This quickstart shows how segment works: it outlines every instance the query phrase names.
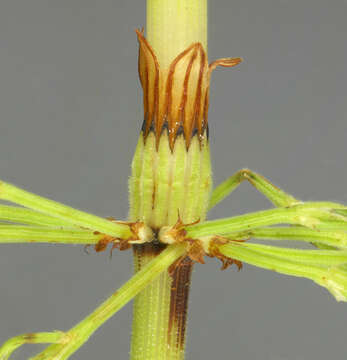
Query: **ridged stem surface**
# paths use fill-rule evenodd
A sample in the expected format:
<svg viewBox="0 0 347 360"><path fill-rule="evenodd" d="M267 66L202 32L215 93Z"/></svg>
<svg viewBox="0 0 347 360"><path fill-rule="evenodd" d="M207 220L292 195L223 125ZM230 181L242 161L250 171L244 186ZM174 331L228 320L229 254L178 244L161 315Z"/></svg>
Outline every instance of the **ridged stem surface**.
<svg viewBox="0 0 347 360"><path fill-rule="evenodd" d="M178 211L182 220L187 223L205 217L211 181L209 150L207 142L203 143L201 147L198 138L194 138L188 151L182 135L176 141L173 153L171 153L167 134L162 136L158 152L155 146L155 136L150 134L145 143L141 136L136 150L132 166L133 175L130 180L131 207L130 220L141 219L156 230L165 225L174 225L178 219ZM134 305L133 331L131 349L131 360L182 360L184 356L186 320L190 279L192 268L192 263L189 258L184 258L177 267L170 272L164 272L135 298ZM160 253L165 246L155 243L134 246L134 257L135 271L139 271L147 263ZM168 175L158 180L158 172L153 170L154 163L155 169L162 168L162 164L166 164ZM153 195L153 189L161 189L159 194ZM169 151L160 151L164 147Z"/></svg>
<svg viewBox="0 0 347 360"><path fill-rule="evenodd" d="M147 39L152 46L163 68L167 68L174 58L181 52L194 42L200 42L207 53L207 0L147 0Z"/></svg>

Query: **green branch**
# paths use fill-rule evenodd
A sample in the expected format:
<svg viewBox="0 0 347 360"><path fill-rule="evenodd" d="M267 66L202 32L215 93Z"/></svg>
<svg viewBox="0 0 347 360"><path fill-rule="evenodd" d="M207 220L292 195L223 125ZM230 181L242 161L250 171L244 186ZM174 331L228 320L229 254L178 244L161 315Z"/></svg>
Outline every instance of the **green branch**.
<svg viewBox="0 0 347 360"><path fill-rule="evenodd" d="M145 266L138 272L126 283L108 299L86 318L65 334L67 341L63 344L52 344L42 352L30 360L64 360L69 358L69 356L79 349L100 326L131 300L135 296L179 258L185 254L185 247L181 244L179 245L172 245L168 247L159 255L153 260Z"/></svg>
<svg viewBox="0 0 347 360"><path fill-rule="evenodd" d="M239 232L267 226L282 224L288 224L301 225L313 229L332 229L347 231L347 217L334 213L311 203L303 205L296 205L291 207L271 209L223 219L209 221L186 227L187 237L198 238L205 236L216 235L224 235L233 232ZM342 204L340 206L345 208Z"/></svg>
<svg viewBox="0 0 347 360"><path fill-rule="evenodd" d="M44 226L55 227L73 227L70 222L66 222L61 219L56 218L39 212L24 208L20 207L4 205L0 205L0 221L4 221L23 224Z"/></svg>
<svg viewBox="0 0 347 360"><path fill-rule="evenodd" d="M296 262L307 265L330 266L334 266L343 264L347 262L347 250L316 250L297 249L258 244L248 243L239 243L238 245L260 253L279 258L289 261Z"/></svg>
<svg viewBox="0 0 347 360"><path fill-rule="evenodd" d="M249 264L277 272L298 277L304 277L312 280L318 284L328 289L338 301L347 301L347 271L342 267L333 266L329 267L318 266L310 264L310 265L296 261L285 259L284 257L274 256L263 249L258 248L257 251L234 243L230 243L219 247L221 254L227 257L246 262Z"/></svg>
<svg viewBox="0 0 347 360"><path fill-rule="evenodd" d="M212 208L223 200L228 196L244 181L248 181L252 185L277 207L282 207L291 206L295 204L301 203L301 202L277 187L264 177L248 169L242 169L227 179L215 188L212 193L209 204L209 209Z"/></svg>
<svg viewBox="0 0 347 360"><path fill-rule="evenodd" d="M132 236L129 226L125 224L112 222L103 218L81 211L54 201L49 199L44 198L21 189L13 185L0 181L0 199L6 200L52 216L53 217L63 220L62 225L70 224L73 226L78 226L101 232L115 237L119 237L125 239Z"/></svg>
<svg viewBox="0 0 347 360"><path fill-rule="evenodd" d="M311 243L317 243L338 248L347 249L347 233L342 231L330 231L314 230L299 226L292 226L290 227L281 227L263 228L237 233L228 234L227 237L232 240L247 240L251 238L269 240L286 240L301 241Z"/></svg>
<svg viewBox="0 0 347 360"><path fill-rule="evenodd" d="M95 234L89 230L59 229L38 227L7 225L0 225L0 243L48 243L71 244L94 244L101 240L105 236L99 233Z"/></svg>
<svg viewBox="0 0 347 360"><path fill-rule="evenodd" d="M14 337L6 341L0 349L0 360L8 360L10 356L16 349L25 344L36 344L51 343L49 344L55 343L64 342L65 336L64 332L56 331L54 332L30 333L25 334Z"/></svg>

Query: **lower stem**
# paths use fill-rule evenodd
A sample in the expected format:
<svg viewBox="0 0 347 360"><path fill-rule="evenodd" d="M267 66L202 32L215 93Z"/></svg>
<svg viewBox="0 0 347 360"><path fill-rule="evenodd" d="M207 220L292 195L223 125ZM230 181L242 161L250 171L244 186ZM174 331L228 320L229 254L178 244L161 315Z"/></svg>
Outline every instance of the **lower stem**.
<svg viewBox="0 0 347 360"><path fill-rule="evenodd" d="M192 267L192 261L187 257L178 262L171 271L164 272L154 281L149 285L136 297L134 302L133 325L130 360L183 360L185 347L185 334L187 315L188 300ZM160 253L164 246L157 244L147 244L134 247L134 255L135 271L139 270L147 263Z"/></svg>

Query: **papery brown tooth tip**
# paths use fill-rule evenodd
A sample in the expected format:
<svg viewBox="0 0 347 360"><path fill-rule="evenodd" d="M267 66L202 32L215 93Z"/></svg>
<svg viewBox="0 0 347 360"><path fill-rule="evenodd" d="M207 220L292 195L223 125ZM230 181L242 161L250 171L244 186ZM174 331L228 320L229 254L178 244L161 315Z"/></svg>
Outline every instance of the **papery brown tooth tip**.
<svg viewBox="0 0 347 360"><path fill-rule="evenodd" d="M201 43L194 43L178 55L172 62L168 69L161 69L157 58L152 48L143 35L143 31L137 30L136 31L140 45L139 68L140 78L144 93L144 122L142 126L142 130L145 140L151 131L155 132L157 147L162 133L167 128L169 139L169 144L172 152L177 138L183 133L188 150L193 136L198 135L201 141L203 138L203 134L207 126L208 94L208 74L209 70L207 62L207 55Z"/></svg>

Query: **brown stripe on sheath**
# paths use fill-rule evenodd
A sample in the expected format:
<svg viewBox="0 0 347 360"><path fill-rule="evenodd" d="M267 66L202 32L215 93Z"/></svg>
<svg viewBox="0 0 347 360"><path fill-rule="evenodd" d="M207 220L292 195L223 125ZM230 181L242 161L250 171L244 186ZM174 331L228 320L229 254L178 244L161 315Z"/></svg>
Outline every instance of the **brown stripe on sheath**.
<svg viewBox="0 0 347 360"><path fill-rule="evenodd" d="M138 68L140 77L140 81L144 91L144 120L145 124L144 137L146 139L151 127L153 121L159 117L159 64L153 50L144 36L143 31L136 30L140 45L139 54L139 59ZM153 94L149 94L149 64L150 62L149 55L152 60L155 69L154 90ZM144 80L142 77L141 64L142 66L142 57L144 57ZM150 109L150 97L153 97L153 107L154 108Z"/></svg>
<svg viewBox="0 0 347 360"><path fill-rule="evenodd" d="M156 193L156 183L157 182L153 181L153 185L152 196L152 211L155 207L155 203Z"/></svg>
<svg viewBox="0 0 347 360"><path fill-rule="evenodd" d="M171 149L173 149L177 131L180 126L183 126L184 131L187 141L187 135L185 129L185 108L188 96L188 87L189 79L192 67L195 60L197 56L197 48L200 44L197 43L193 44L175 58L170 67L167 83L166 93L167 95L167 104L165 108L165 113L170 115L172 104L172 95L174 76L176 67L181 60L187 55L192 52L187 68L183 84L183 88L181 101L180 106L180 110L178 114L178 119L172 119L171 116L168 120L169 130L169 140ZM187 148L189 147L187 142Z"/></svg>
<svg viewBox="0 0 347 360"><path fill-rule="evenodd" d="M161 253L166 247L166 245L160 243L154 242L150 243L133 245L133 251L134 257L137 259L134 262L136 266L136 271L137 271L141 270L142 266L143 259L148 259L149 257L153 257L153 258Z"/></svg>
<svg viewBox="0 0 347 360"><path fill-rule="evenodd" d="M156 147L158 148L162 132L166 128L168 132L170 148L172 152L179 130L183 129L187 150L191 142L191 138L197 134L201 143L207 131L209 92L209 88L211 73L217 66L228 67L233 67L241 62L241 58L224 58L216 60L208 65L206 52L201 43L193 43L176 57L167 69L162 69L153 49L145 38L143 31L136 30L140 46L139 62L138 66L141 84L144 92L144 123L142 128L145 141L150 132L154 132L156 140ZM179 84L175 89L175 82L180 80ZM192 77L193 72L196 76Z"/></svg>
<svg viewBox="0 0 347 360"><path fill-rule="evenodd" d="M199 132L200 144L201 144L202 139L203 141L205 131L206 129L206 135L207 139L209 138L209 134L208 117L209 99L209 86L208 88L205 95L204 106L202 121L201 127L202 125L201 132L200 134Z"/></svg>
<svg viewBox="0 0 347 360"><path fill-rule="evenodd" d="M192 136L193 134L193 129L197 129L198 134L202 136L204 129L204 112L208 113L208 109L205 105L204 101L203 110L203 115L201 120L199 122L201 107L202 86L202 82L204 73L205 63L207 62L206 55L206 54L201 45L199 43L200 61L199 76L195 101L194 108L195 108L194 115L195 118L191 125L193 127L190 129ZM208 95L208 88L205 94L206 98Z"/></svg>
<svg viewBox="0 0 347 360"><path fill-rule="evenodd" d="M181 121L183 124L184 133L186 142L187 150L189 147L192 134L192 129L193 129L195 124L194 124L192 120L191 123L187 122L186 119L186 105L188 97L188 91L189 79L190 77L193 64L198 54L198 50L199 49L195 48L187 68L183 85L183 91L182 98L180 106L180 113L179 117ZM199 44L197 44L198 48ZM193 116L197 114L195 112L195 114ZM198 91L198 86L197 89ZM194 121L195 123L195 118Z"/></svg>
<svg viewBox="0 0 347 360"><path fill-rule="evenodd" d="M184 349L186 325L190 283L193 265L193 261L188 257L186 257L178 262L177 266L171 274L172 279L170 303L169 321L168 330L168 343L172 345L172 340L175 339L174 342L177 348Z"/></svg>
<svg viewBox="0 0 347 360"><path fill-rule="evenodd" d="M156 138L156 147L158 148L161 135L163 130L167 127L170 147L172 151L178 134L182 128L185 137L187 149L188 149L193 135L197 134L202 135L201 130L205 127L199 123L203 122L204 102L200 100L205 97L207 85L204 79L208 74L208 70L207 57L205 51L200 43L194 43L178 55L172 62L167 71L161 69L157 58L153 50L141 31L137 31L140 47L139 62L138 66L141 84L144 92L144 122L142 129L145 142L149 133L153 131ZM199 73L197 79L190 80L193 69L198 69ZM183 83L178 85L179 87L175 89L175 82L183 79ZM190 103L192 108L188 114L187 109ZM193 92L188 90L192 84L194 88ZM173 105L173 96L175 96L175 102ZM177 94L172 93L176 90ZM199 60L196 59L200 56Z"/></svg>

